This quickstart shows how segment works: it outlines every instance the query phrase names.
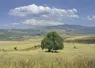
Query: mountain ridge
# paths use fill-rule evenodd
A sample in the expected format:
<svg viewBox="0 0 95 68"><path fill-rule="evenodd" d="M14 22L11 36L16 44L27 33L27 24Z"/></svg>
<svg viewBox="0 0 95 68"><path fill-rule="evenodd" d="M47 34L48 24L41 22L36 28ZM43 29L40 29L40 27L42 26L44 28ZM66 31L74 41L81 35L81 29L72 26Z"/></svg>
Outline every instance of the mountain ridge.
<svg viewBox="0 0 95 68"><path fill-rule="evenodd" d="M19 40L28 39L34 36L43 36L47 33L51 31L56 31L62 35L62 36L66 35L70 36L71 35L95 35L95 27L90 27L78 25L70 25L66 24L64 25L52 26L48 26L44 27L46 26L42 27L38 27L27 29L0 29L0 40Z"/></svg>

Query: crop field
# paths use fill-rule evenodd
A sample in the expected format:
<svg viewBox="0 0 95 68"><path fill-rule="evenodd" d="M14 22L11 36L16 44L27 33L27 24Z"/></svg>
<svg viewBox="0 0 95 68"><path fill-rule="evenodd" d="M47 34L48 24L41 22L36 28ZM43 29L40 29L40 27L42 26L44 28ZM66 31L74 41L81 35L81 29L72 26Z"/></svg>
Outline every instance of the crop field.
<svg viewBox="0 0 95 68"><path fill-rule="evenodd" d="M40 43L42 39L43 38L37 38L35 39L31 39L23 41L0 41L0 68L95 68L95 44L91 44L75 43L64 43L64 49L62 50L58 50L58 53L45 52L48 50L43 50L39 47L34 47L40 45ZM17 50L14 50L14 47L17 47Z"/></svg>

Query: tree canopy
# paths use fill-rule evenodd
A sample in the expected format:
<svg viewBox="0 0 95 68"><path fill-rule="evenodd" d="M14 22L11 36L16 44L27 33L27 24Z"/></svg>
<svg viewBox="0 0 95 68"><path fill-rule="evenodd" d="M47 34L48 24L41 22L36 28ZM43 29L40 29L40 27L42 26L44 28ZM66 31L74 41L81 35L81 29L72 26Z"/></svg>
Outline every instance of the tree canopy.
<svg viewBox="0 0 95 68"><path fill-rule="evenodd" d="M51 50L55 51L53 50L57 51L55 50L63 49L64 48L63 39L57 32L49 32L49 34L48 32L46 36L41 42L41 48L44 49L48 49L49 53Z"/></svg>

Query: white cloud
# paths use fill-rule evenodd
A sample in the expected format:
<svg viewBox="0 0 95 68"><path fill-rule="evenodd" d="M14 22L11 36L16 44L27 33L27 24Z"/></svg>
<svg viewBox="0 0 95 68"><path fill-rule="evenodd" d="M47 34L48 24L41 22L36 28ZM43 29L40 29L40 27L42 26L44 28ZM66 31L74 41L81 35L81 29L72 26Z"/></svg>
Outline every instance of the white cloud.
<svg viewBox="0 0 95 68"><path fill-rule="evenodd" d="M88 16L88 18L87 16L88 20L95 20L95 16Z"/></svg>
<svg viewBox="0 0 95 68"><path fill-rule="evenodd" d="M30 14L33 15L37 14L46 13L50 12L51 8L42 6L38 6L34 4L31 4L33 5L19 7L12 9L11 9L9 13L12 15L17 16L26 16Z"/></svg>
<svg viewBox="0 0 95 68"><path fill-rule="evenodd" d="M38 6L34 4L26 6L24 6L15 8L10 10L9 13L10 15L23 17L30 16L33 18L37 18L40 19L38 18L42 19L41 18L45 19L54 20L59 20L61 17L61 19L66 18L79 18L79 17L76 13L78 12L77 9L61 9L55 8L51 8L47 6Z"/></svg>
<svg viewBox="0 0 95 68"><path fill-rule="evenodd" d="M45 26L58 25L63 25L63 23L51 21L39 20L31 19L27 19L29 20L26 20L23 22L21 24L33 26Z"/></svg>

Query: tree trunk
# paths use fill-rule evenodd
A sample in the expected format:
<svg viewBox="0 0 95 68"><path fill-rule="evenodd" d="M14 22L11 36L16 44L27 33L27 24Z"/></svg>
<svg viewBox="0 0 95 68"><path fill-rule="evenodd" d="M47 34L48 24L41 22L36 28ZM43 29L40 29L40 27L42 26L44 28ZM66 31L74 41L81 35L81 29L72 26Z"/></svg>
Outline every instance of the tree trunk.
<svg viewBox="0 0 95 68"><path fill-rule="evenodd" d="M48 52L51 52L51 49L48 49Z"/></svg>

